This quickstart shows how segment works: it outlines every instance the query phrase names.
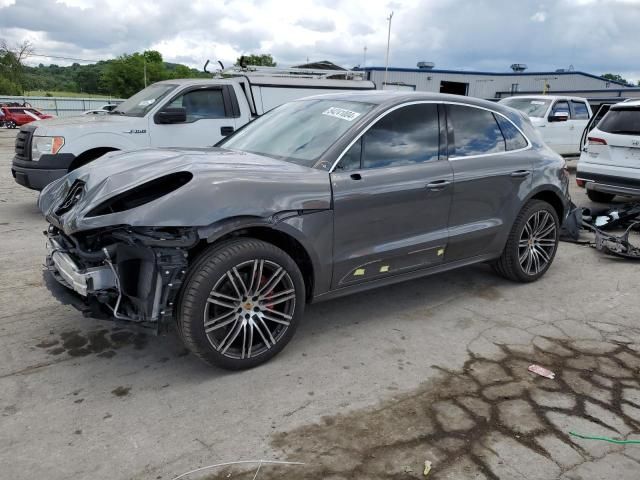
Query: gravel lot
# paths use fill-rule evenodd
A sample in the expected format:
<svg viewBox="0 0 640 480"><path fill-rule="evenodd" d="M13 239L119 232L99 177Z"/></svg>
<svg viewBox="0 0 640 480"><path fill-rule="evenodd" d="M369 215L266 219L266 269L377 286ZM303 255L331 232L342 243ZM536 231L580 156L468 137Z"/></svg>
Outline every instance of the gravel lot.
<svg viewBox="0 0 640 480"><path fill-rule="evenodd" d="M640 445L620 445L571 437L568 432L640 439L640 277L637 264L606 257L587 247L562 243L553 267L539 283L518 286L494 276L486 266L478 266L312 306L292 342L276 359L257 369L236 374L209 368L187 353L174 334L159 337L80 316L75 310L58 304L41 284L45 224L36 207L37 194L13 183L10 168L15 131L0 129L0 454L3 479L171 479L186 471L221 462L262 459L305 462L303 466L262 466L257 479L421 478L426 459L434 464L429 479L638 479ZM189 478L255 478L247 464L190 475ZM539 363L557 372L553 381L526 372L530 363ZM574 201L587 204L582 192L575 192Z"/></svg>

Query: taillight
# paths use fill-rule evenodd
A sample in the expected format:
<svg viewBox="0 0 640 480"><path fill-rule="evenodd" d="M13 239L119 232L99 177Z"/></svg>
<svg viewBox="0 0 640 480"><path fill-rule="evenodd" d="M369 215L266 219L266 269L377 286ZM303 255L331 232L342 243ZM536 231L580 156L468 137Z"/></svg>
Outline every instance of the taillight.
<svg viewBox="0 0 640 480"><path fill-rule="evenodd" d="M591 145L607 145L607 143L605 139L594 137L588 137L588 144Z"/></svg>
<svg viewBox="0 0 640 480"><path fill-rule="evenodd" d="M585 180L577 179L576 178L576 182L578 186L579 187L584 188L586 183Z"/></svg>

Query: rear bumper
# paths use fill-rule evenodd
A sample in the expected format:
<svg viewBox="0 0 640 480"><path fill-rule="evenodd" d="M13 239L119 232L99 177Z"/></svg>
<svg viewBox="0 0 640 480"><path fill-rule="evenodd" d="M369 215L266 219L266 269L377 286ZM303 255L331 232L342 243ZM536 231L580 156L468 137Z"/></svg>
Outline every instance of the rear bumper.
<svg viewBox="0 0 640 480"><path fill-rule="evenodd" d="M585 189L590 190L617 195L630 196L640 196L640 179L601 174L585 171L578 170L576 174L576 179L585 182Z"/></svg>
<svg viewBox="0 0 640 480"><path fill-rule="evenodd" d="M28 188L36 190L42 190L45 186L67 174L70 166L75 158L74 154L58 154L56 155L43 155L38 162L14 158L12 165L12 175L17 183Z"/></svg>

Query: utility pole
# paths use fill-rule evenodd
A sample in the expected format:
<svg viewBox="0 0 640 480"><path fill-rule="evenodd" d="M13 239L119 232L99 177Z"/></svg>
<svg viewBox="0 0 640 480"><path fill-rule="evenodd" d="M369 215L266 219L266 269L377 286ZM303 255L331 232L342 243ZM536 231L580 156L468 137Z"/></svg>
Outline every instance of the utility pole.
<svg viewBox="0 0 640 480"><path fill-rule="evenodd" d="M143 66L144 84L145 89L147 86L147 71L146 62L146 58L143 53Z"/></svg>
<svg viewBox="0 0 640 480"><path fill-rule="evenodd" d="M388 31L387 48L386 52L385 71L384 79L383 84L383 89L387 82L388 68L389 57L390 45L390 40L391 24L393 15L393 11L392 11L387 19L388 23Z"/></svg>
<svg viewBox="0 0 640 480"><path fill-rule="evenodd" d="M365 44L364 48L363 61L363 68L366 68L366 59L367 51L367 47Z"/></svg>

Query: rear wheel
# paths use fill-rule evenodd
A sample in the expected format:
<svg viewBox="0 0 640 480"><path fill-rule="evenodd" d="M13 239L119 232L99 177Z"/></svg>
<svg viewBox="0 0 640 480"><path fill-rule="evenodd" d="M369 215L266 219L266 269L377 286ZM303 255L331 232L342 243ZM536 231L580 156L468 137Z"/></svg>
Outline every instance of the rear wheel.
<svg viewBox="0 0 640 480"><path fill-rule="evenodd" d="M501 275L511 280L521 282L532 282L544 275L549 268L556 254L559 238L559 222L557 214L554 208L546 202L538 200L529 201L519 214L514 223L501 257L494 264L495 270Z"/></svg>
<svg viewBox="0 0 640 480"><path fill-rule="evenodd" d="M590 200L597 203L610 203L614 199L615 195L613 194L601 192L593 190L587 190L587 195Z"/></svg>
<svg viewBox="0 0 640 480"><path fill-rule="evenodd" d="M6 128L11 129L15 129L17 125L16 125L15 121L9 120L11 121L6 122Z"/></svg>
<svg viewBox="0 0 640 480"><path fill-rule="evenodd" d="M181 331L181 336L187 348L207 363L234 370L250 368L265 362L282 350L292 337L304 310L305 300L305 290L302 275L296 263L282 250L268 243L253 239L243 239L208 249L194 264L185 285L178 312L178 326Z"/></svg>

